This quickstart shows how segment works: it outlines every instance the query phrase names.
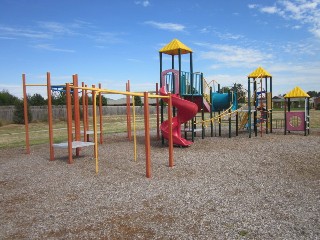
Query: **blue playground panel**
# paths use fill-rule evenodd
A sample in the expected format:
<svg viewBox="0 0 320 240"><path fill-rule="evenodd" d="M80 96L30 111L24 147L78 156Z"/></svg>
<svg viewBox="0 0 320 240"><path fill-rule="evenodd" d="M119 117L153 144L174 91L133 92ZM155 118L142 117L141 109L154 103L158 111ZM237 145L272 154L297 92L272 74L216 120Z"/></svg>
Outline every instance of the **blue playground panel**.
<svg viewBox="0 0 320 240"><path fill-rule="evenodd" d="M193 76L193 86L191 89L191 81L190 74L191 73L182 71L181 73L180 80L181 78L180 82L181 86L180 85L181 95L184 96L192 95L195 96L202 96L202 77L200 73L194 73Z"/></svg>
<svg viewBox="0 0 320 240"><path fill-rule="evenodd" d="M216 92L212 93L212 111L215 112L222 111L228 109L230 106L229 94L227 93L221 93ZM234 111L238 109L237 93L230 93L233 94L232 98L232 100L233 98L231 111Z"/></svg>

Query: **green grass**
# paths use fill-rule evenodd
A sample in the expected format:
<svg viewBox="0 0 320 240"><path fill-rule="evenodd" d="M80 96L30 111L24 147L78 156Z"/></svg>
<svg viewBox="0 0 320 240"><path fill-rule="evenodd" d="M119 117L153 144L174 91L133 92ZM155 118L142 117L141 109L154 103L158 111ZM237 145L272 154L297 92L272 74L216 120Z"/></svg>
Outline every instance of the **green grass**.
<svg viewBox="0 0 320 240"><path fill-rule="evenodd" d="M0 148L21 147L25 146L25 126L16 124L10 124L6 125L0 126ZM34 145L46 143L49 143L48 128L47 122L36 122L29 124L30 145ZM126 132L126 115L119 115L117 116L104 116L103 121L103 125L104 133L108 134L113 133ZM67 141L67 125L65 121L55 121L53 125L54 142L57 143ZM310 122L311 130L314 128L320 128L320 110L310 110ZM144 130L144 119L142 115L137 115L136 120L136 130ZM284 114L283 110L273 110L273 119L284 119ZM150 128L155 130L156 126L156 115L150 115ZM208 112L205 116L206 119L210 118ZM223 122L224 125L227 125L227 122ZM91 131L93 128L91 125L90 127ZM167 119L165 115L163 119ZM92 119L90 119L90 123L92 123ZM202 119L200 117L198 120ZM209 123L205 124L208 125ZM133 131L133 125L132 128Z"/></svg>
<svg viewBox="0 0 320 240"><path fill-rule="evenodd" d="M17 124L11 124L0 127L0 148L21 147L25 146L25 126ZM49 128L47 122L36 122L29 124L30 145L34 145L46 143L49 143ZM103 119L103 125L104 133L114 133L125 132L127 127L125 114L118 116L105 116ZM64 121L55 121L53 124L53 130L54 142L57 143L67 141L67 123ZM143 116L137 115L136 118L136 130L144 130L144 121ZM151 114L150 119L150 128L156 129L156 116ZM93 130L92 124L90 124L89 129ZM92 119L89 119L90 123L92 123ZM133 130L133 124L132 126L132 132Z"/></svg>

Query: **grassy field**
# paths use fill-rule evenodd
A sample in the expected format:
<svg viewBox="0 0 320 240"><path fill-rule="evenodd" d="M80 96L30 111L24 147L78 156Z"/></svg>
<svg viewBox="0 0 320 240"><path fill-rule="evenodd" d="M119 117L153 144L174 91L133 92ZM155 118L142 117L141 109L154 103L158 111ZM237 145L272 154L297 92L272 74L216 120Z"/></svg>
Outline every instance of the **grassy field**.
<svg viewBox="0 0 320 240"><path fill-rule="evenodd" d="M11 124L0 127L0 148L4 148L17 147L25 146L25 132L24 125ZM30 139L30 144L33 145L45 143L49 143L48 130L48 124L45 122L34 122L29 125ZM126 115L120 115L118 116L105 116L103 122L103 127L106 134L111 133L126 132ZM61 142L67 140L67 126L65 121L55 121L53 125L54 133L54 142ZM310 124L311 128L320 128L320 111L311 110L310 115ZM144 129L144 123L143 116L138 115L136 119L136 129L140 130ZM273 119L284 119L284 115L283 111L273 111ZM156 115L150 115L150 125L151 129L156 129ZM89 128L93 129L92 126Z"/></svg>

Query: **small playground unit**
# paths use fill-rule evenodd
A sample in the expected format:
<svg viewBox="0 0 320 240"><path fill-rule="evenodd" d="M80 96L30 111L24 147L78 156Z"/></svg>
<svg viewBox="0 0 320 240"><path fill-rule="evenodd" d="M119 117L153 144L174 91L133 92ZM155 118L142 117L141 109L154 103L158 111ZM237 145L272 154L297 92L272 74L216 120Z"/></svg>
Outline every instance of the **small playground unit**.
<svg viewBox="0 0 320 240"><path fill-rule="evenodd" d="M310 113L309 102L310 96L304 91L299 87L297 86L285 95L284 100L285 98L284 111L284 117L285 121L284 134L290 133L292 131L304 131L304 136L309 135L310 131ZM304 111L291 111L291 99L293 98L297 98L304 99Z"/></svg>
<svg viewBox="0 0 320 240"><path fill-rule="evenodd" d="M192 50L176 38L159 50L160 62L160 95L166 95L171 91L173 101L172 103L175 108L173 112L174 116L173 120L174 144L180 146L186 147L192 144L196 132L200 132L203 139L205 136L205 130L210 124L210 134L213 138L214 123L218 125L219 136L221 136L221 123L224 118L228 118L228 124L229 138L232 134L232 117L235 117L235 131L237 136L239 130L248 129L249 138L251 137L252 127L256 137L259 125L261 136L263 131L267 134L272 132L272 75L261 67L259 67L248 76L248 87L247 106L239 107L238 100L239 97L236 86L232 86L227 92L221 92L221 86L214 80L208 81L204 78L204 74L200 72L193 72L193 63ZM168 138L167 128L168 124L163 117L165 106L161 100L161 131L164 139ZM171 69L163 70L163 54L171 55ZM188 71L182 71L182 55L189 54L189 67ZM189 131L191 134L191 141L185 140ZM177 69L175 69L176 55L178 60L178 64ZM209 113L209 118L205 117L205 113ZM184 132L184 139L181 135L181 131ZM199 112L200 116L196 116Z"/></svg>
<svg viewBox="0 0 320 240"><path fill-rule="evenodd" d="M47 88L50 161L54 159L55 148L68 149L68 164L73 163L73 149L75 149L76 157L80 155L81 148L88 147L93 147L93 154L95 161L95 173L99 171L98 145L103 143L104 136L102 103L101 99L103 94L118 94L126 96L127 137L130 142L133 134L133 160L137 161L136 119L134 97L138 96L144 98L144 133L146 168L146 177L151 178L151 157L149 99L152 98L156 99L157 125L157 139L160 139L160 130L162 138L162 146L168 139L168 153L169 167L174 167L173 152L173 146L188 147L192 145L198 132L204 138L209 127L210 137L222 136L222 122L227 123L229 139L234 131L237 137L240 131L246 133L250 139L253 133L255 136L272 133L272 75L260 66L248 75L247 92L241 96L236 86L226 87L227 91L223 92L221 86L216 80L207 81L202 73L193 71L192 50L176 38L159 50L160 64L160 90L157 83L155 92L130 92L130 80L126 84L125 91L118 91L102 88L101 84L89 86L82 82L80 87L77 73L72 76L72 82L60 85L51 85L51 74L47 72L47 84L27 84L25 74L22 75L24 103L24 112L26 139L26 153L30 153L28 120L27 103L27 87L38 86L43 86ZM304 131L305 135L309 134L309 100L310 96L297 86L285 96L285 121L284 134L290 133L290 131ZM63 92L66 98L67 118L67 132L68 142L54 143L53 132L52 105L52 92ZM305 98L305 112L290 111L290 98ZM89 129L89 120L88 101L90 95L93 102L92 124L93 129ZM170 69L163 70L163 54L171 56ZM187 71L182 70L183 56L188 54L189 65ZM240 107L239 100L242 96L245 100ZM79 100L81 95L82 101L82 114ZM89 142L89 135L93 135L93 141ZM97 97L100 101L97 106ZM191 139L187 140L189 134Z"/></svg>
<svg viewBox="0 0 320 240"><path fill-rule="evenodd" d="M93 146L93 153L95 161L95 172L98 173L99 169L98 145L103 143L103 128L102 103L101 99L102 94L119 94L127 96L127 136L130 141L132 138L131 121L133 122L133 157L135 162L137 159L137 153L136 124L135 119L136 119L134 99L132 108L133 116L131 120L131 114L130 97L139 96L144 98L144 113L145 145L146 169L146 177L151 178L151 155L150 132L150 119L148 98L158 98L165 99L168 104L168 130L169 142L168 147L169 167L174 167L173 156L173 151L172 124L172 100L170 92L167 96L152 94L147 92L141 93L130 92L130 82L126 82L126 91L116 91L101 88L101 83L97 89L95 85L88 87L83 81L81 86L78 85L78 74L72 75L72 82L60 85L51 85L51 73L47 72L47 84L27 84L25 74L22 74L24 105L24 114L26 138L26 153L30 155L29 133L27 105L27 87L40 86L47 87L48 107L49 142L50 156L51 161L55 160L54 153L56 148L68 149L68 163L73 164L73 149L75 149L76 157L80 155L81 148ZM64 92L66 96L68 142L54 143L53 139L53 127L51 95L52 91L60 91ZM92 121L93 130L89 130L88 95L91 95L93 102L93 108ZM80 92L82 97L82 106L83 130L81 130L79 96ZM99 108L100 129L98 131L97 116L97 108ZM88 136L93 134L93 142L89 142ZM97 97L100 97L99 106L97 106ZM100 140L98 143L98 134L100 134ZM83 134L83 140L81 136Z"/></svg>

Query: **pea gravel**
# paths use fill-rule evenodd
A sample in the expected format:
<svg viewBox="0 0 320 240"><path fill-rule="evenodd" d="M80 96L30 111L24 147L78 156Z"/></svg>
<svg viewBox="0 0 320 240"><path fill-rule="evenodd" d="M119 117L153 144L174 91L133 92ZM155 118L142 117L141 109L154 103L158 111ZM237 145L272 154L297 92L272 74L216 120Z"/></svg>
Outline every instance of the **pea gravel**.
<svg viewBox="0 0 320 240"><path fill-rule="evenodd" d="M226 136L201 139L197 137L194 144L188 148L174 148L175 167L168 168L168 148L157 141L152 132L151 141L152 179L145 178L145 161L143 132L138 134L138 162L133 162L133 143L128 141L124 134L105 135L105 143L99 146L100 171L96 176L92 147L81 149L81 157L75 157L75 164L66 164L67 154L65 149L55 149L56 161L49 161L49 149L47 144L32 147L30 155L26 155L22 148L0 150L0 239L320 239L320 134L319 130L306 137L298 133L287 135L276 133L250 138L244 133L230 139Z"/></svg>

